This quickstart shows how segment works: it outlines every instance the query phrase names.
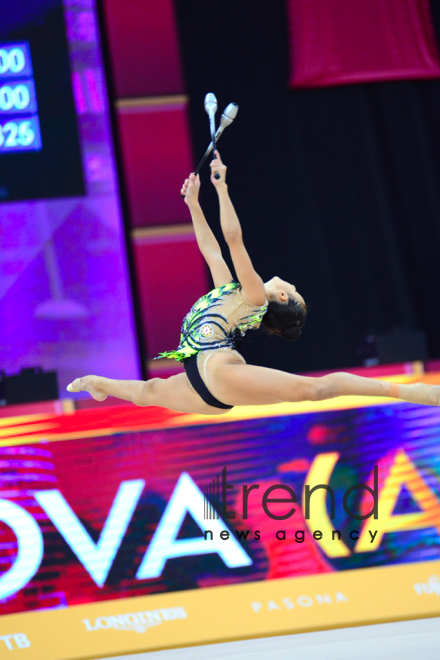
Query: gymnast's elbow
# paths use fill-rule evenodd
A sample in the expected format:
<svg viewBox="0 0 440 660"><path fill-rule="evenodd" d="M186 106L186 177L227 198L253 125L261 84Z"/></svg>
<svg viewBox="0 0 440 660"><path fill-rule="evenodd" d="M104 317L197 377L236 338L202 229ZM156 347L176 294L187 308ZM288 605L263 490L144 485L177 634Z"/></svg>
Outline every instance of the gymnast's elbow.
<svg viewBox="0 0 440 660"><path fill-rule="evenodd" d="M237 245L243 242L242 235L242 233L240 229L232 229L234 230L226 231L224 233L224 237L226 242L228 246L232 246Z"/></svg>

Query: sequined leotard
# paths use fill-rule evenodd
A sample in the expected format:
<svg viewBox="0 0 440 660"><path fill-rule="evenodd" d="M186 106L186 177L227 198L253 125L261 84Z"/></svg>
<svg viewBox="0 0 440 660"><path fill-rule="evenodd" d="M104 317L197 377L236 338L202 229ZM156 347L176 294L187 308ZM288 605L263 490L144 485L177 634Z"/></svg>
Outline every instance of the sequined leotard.
<svg viewBox="0 0 440 660"><path fill-rule="evenodd" d="M206 385L203 365L208 355L217 350L225 350L237 352L235 348L237 339L244 336L248 329L259 327L268 306L267 300L261 307L252 304L245 300L241 293L241 285L235 281L214 289L197 301L183 320L179 345L176 350L162 353L157 357L173 358L181 362L197 354L197 363L200 374Z"/></svg>

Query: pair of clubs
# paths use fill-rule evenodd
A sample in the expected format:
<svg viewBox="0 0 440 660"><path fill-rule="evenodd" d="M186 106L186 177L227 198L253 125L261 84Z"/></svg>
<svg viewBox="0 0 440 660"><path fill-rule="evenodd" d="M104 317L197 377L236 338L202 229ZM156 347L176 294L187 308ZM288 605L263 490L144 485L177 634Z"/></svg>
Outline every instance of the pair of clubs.
<svg viewBox="0 0 440 660"><path fill-rule="evenodd" d="M226 127L230 125L236 117L239 107L236 103L231 103L226 107L221 116L220 125L216 131L215 126L215 116L217 109L217 99L213 93L208 93L205 98L204 105L206 111L209 117L211 137L211 142L206 151L202 159L194 172L197 177L199 173L210 153L216 150L216 143ZM220 175L216 172L215 178L219 179Z"/></svg>

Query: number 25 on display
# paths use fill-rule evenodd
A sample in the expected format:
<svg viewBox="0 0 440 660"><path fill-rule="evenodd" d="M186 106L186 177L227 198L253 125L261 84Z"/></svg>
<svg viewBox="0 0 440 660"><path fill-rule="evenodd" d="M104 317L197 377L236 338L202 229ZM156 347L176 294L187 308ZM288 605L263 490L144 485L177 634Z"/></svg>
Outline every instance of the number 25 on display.
<svg viewBox="0 0 440 660"><path fill-rule="evenodd" d="M0 123L0 151L31 149L39 149L41 144L36 117L29 119L16 121L10 120L5 123Z"/></svg>

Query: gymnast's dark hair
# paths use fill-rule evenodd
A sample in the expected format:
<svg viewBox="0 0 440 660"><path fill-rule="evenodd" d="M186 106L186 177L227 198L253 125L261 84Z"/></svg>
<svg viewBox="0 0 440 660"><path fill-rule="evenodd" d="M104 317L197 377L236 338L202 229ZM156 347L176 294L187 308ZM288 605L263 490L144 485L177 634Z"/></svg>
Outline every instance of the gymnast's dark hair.
<svg viewBox="0 0 440 660"><path fill-rule="evenodd" d="M307 311L305 306L293 297L289 296L289 300L284 303L277 301L270 301L268 307L267 311L262 320L262 326L270 333L276 334L290 341L295 341L299 339L306 319L306 315Z"/></svg>

